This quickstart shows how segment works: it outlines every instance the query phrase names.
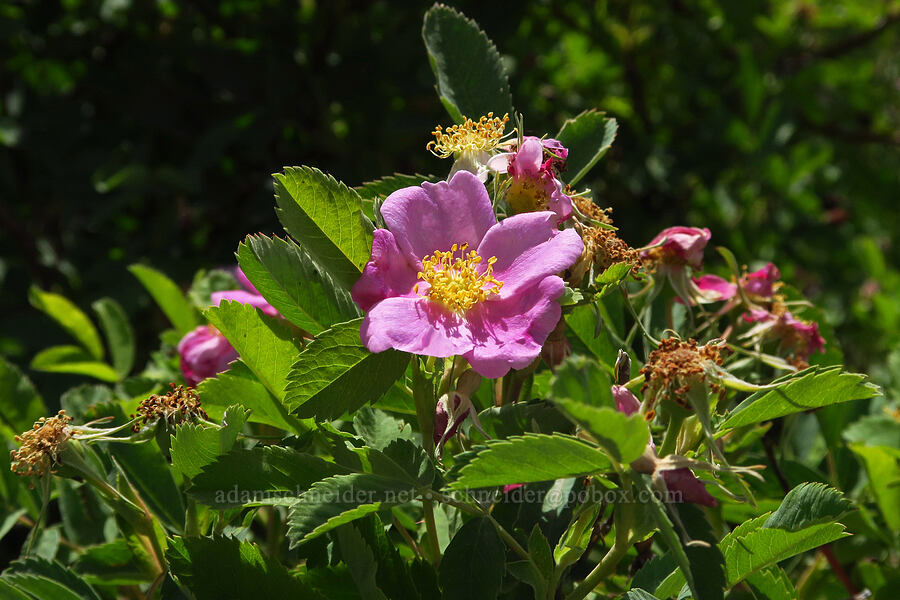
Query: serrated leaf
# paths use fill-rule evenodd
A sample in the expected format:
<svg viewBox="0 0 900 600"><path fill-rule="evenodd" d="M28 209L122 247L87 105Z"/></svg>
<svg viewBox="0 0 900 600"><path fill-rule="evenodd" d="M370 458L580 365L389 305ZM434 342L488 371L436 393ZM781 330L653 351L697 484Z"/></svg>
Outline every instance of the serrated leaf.
<svg viewBox="0 0 900 600"><path fill-rule="evenodd" d="M51 561L37 558L28 558L13 561L3 573L0 580L10 585L15 589L34 598L53 598L53 600L100 600L100 597L95 590L72 570L55 561Z"/></svg>
<svg viewBox="0 0 900 600"><path fill-rule="evenodd" d="M347 412L352 412L367 403L376 400L390 388L396 380L404 374L409 361L409 354L391 350L375 354L368 351L361 342L359 331L362 318L336 325L309 344L293 364L287 377L287 386L285 392L285 403L289 409L303 417L316 417L320 419L335 419Z"/></svg>
<svg viewBox="0 0 900 600"><path fill-rule="evenodd" d="M201 473L203 468L214 461L217 457L230 451L247 419L249 411L240 405L227 408L220 428L186 423L177 428L175 435L171 436L170 451L173 468L187 477L192 478Z"/></svg>
<svg viewBox="0 0 900 600"><path fill-rule="evenodd" d="M294 339L290 330L276 318L270 317L252 306L231 301L224 301L217 307L210 307L205 313L210 322L224 335L239 354L242 361L275 398L284 399L284 391L287 381L286 377L290 367L300 354L300 346Z"/></svg>
<svg viewBox="0 0 900 600"><path fill-rule="evenodd" d="M797 600L799 595L793 584L782 569L774 565L756 572L747 577L746 581L750 584L760 597L766 600Z"/></svg>
<svg viewBox="0 0 900 600"><path fill-rule="evenodd" d="M726 560L726 574L729 587L736 584L752 574L768 566L835 540L845 536L844 527L841 523L825 523L794 531L762 527L737 535L737 529L723 539L720 546ZM754 521L759 523L761 519Z"/></svg>
<svg viewBox="0 0 900 600"><path fill-rule="evenodd" d="M297 429L298 421L288 414L283 404L273 396L246 365L240 360L231 363L229 370L214 377L203 380L197 387L197 393L201 397L204 408L210 416L216 418L222 416L226 408L236 404L240 404L251 411L248 421L263 423L286 430Z"/></svg>
<svg viewBox="0 0 900 600"><path fill-rule="evenodd" d="M365 440L367 445L378 450L382 450L395 440L400 439L412 440L412 428L403 420L395 418L380 410L368 407L361 407L354 415L353 423L356 433Z"/></svg>
<svg viewBox="0 0 900 600"><path fill-rule="evenodd" d="M639 458L644 452L650 439L649 425L640 414L628 416L612 408L592 406L564 398L553 400L557 406L575 423L587 431L597 442L600 447L619 463L627 464Z"/></svg>
<svg viewBox="0 0 900 600"><path fill-rule="evenodd" d="M503 440L491 441L478 450L477 454L460 469L450 487L454 489L478 488L509 484L545 481L581 476L611 468L609 460L598 448L574 437L563 435L528 434Z"/></svg>
<svg viewBox="0 0 900 600"><path fill-rule="evenodd" d="M165 554L175 576L200 600L220 600L224 598L290 598L294 600L322 600L321 596L316 593L299 579L292 576L283 565L274 558L264 555L257 545L232 538L215 536L211 537L176 538Z"/></svg>
<svg viewBox="0 0 900 600"><path fill-rule="evenodd" d="M439 579L443 592L442 598L446 600L495 600L501 589L505 567L506 548L499 536L495 527L487 517L475 517L464 524L452 539L445 552L439 567Z"/></svg>
<svg viewBox="0 0 900 600"><path fill-rule="evenodd" d="M197 312L189 302L176 284L160 271L144 265L134 264L127 268L142 284L163 312L180 335L186 334L199 324Z"/></svg>
<svg viewBox="0 0 900 600"><path fill-rule="evenodd" d="M772 514L763 526L770 528L785 529L789 531L796 531L817 524L828 522L834 522L851 508L851 503L838 491L826 485L814 482L801 484L794 488L787 494L776 512Z"/></svg>
<svg viewBox="0 0 900 600"><path fill-rule="evenodd" d="M437 91L454 122L461 122L463 115L476 120L481 116L493 111L498 117L506 113L512 114L512 105L508 79L497 49L475 22L454 9L437 3L426 12L422 32L431 66L437 80Z"/></svg>
<svg viewBox="0 0 900 600"><path fill-rule="evenodd" d="M605 154L611 146L615 138L618 126L616 120L595 109L590 109L565 122L556 137L569 151L567 163L567 172L563 173L562 178L565 182L572 186L576 185Z"/></svg>
<svg viewBox="0 0 900 600"><path fill-rule="evenodd" d="M102 298L93 303L92 307L99 317L101 327L104 333L110 353L112 364L121 377L126 377L133 367L135 353L135 340L133 330L123 309L117 302L110 298Z"/></svg>
<svg viewBox="0 0 900 600"><path fill-rule="evenodd" d="M238 247L237 256L240 267L254 286L281 315L298 327L316 336L335 323L358 317L359 311L346 291L337 287L328 274L317 271L309 257L292 241L258 234L249 236Z"/></svg>
<svg viewBox="0 0 900 600"><path fill-rule="evenodd" d="M364 265L369 259L372 240L371 230L366 224L358 194L333 178L316 169L305 167L285 168L284 173L275 175L276 184L275 188L278 216L286 230L300 245L320 271L329 274L347 291L360 277Z"/></svg>
<svg viewBox="0 0 900 600"><path fill-rule="evenodd" d="M120 377L116 370L107 364L96 360L79 346L65 345L51 347L40 352L32 359L31 368L38 371L73 374L89 376L107 382L117 382Z"/></svg>
<svg viewBox="0 0 900 600"><path fill-rule="evenodd" d="M612 395L611 387L613 382L609 373L596 361L584 356L570 356L557 368L551 385L551 399L568 399L577 401L587 405L614 407L615 405Z"/></svg>
<svg viewBox="0 0 900 600"><path fill-rule="evenodd" d="M359 540L371 550L375 565L377 566L376 577L377 586L390 598L401 598L413 600L422 597L413 581L409 563L403 558L386 533L384 525L376 514L368 518L358 520L351 525L342 529L353 528L359 535ZM342 546L342 557L346 555Z"/></svg>
<svg viewBox="0 0 900 600"><path fill-rule="evenodd" d="M337 529L334 536L340 549L342 561L347 565L362 600L389 600L379 587L376 580L376 574L379 569L374 557L373 551L368 547L358 531L349 524Z"/></svg>
<svg viewBox="0 0 900 600"><path fill-rule="evenodd" d="M17 367L0 356L0 432L6 438L10 439L26 430L30 429L35 421L46 414L43 401L31 382Z"/></svg>
<svg viewBox="0 0 900 600"><path fill-rule="evenodd" d="M804 371L782 379L784 385L772 390L758 392L750 396L734 409L721 425L719 429L732 428L757 423L795 413L849 401L870 398L881 394L880 387L866 381L866 375L842 372L840 367L819 368L812 367Z"/></svg>
<svg viewBox="0 0 900 600"><path fill-rule="evenodd" d="M118 538L111 542L84 548L73 564L73 569L90 583L106 585L137 585L152 581L156 574L147 555L136 555L126 539Z"/></svg>
<svg viewBox="0 0 900 600"><path fill-rule="evenodd" d="M259 505L289 505L296 501L299 495L317 481L336 474L346 474L348 470L318 457L291 449L277 446L258 446L251 449L234 449L228 453L217 457L192 479L188 494L199 502L220 509Z"/></svg>
<svg viewBox="0 0 900 600"><path fill-rule="evenodd" d="M407 481L370 473L356 473L331 477L316 483L293 504L290 511L288 536L294 546L312 539L336 527L393 505L409 502L418 497L418 488Z"/></svg>
<svg viewBox="0 0 900 600"><path fill-rule="evenodd" d="M45 292L36 287L32 287L29 292L29 301L34 307L48 315L81 344L81 345L94 360L102 360L104 356L104 350L99 334L90 319L76 306L70 301L61 295Z"/></svg>
<svg viewBox="0 0 900 600"><path fill-rule="evenodd" d="M424 182L430 182L434 183L441 180L439 176L415 174L411 175L396 173L390 176L386 176L376 180L366 182L354 188L364 201L382 197L386 197L395 191L408 187L419 186Z"/></svg>

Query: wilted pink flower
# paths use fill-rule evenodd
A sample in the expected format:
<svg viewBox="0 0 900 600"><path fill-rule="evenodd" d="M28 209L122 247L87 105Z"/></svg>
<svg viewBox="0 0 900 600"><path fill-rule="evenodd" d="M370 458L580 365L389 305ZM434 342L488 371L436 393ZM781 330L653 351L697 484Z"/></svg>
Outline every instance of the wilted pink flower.
<svg viewBox="0 0 900 600"><path fill-rule="evenodd" d="M675 493L680 493L682 501L713 507L717 505L717 501L707 490L702 481L697 478L688 467L661 471L662 477L670 494Z"/></svg>
<svg viewBox="0 0 900 600"><path fill-rule="evenodd" d="M623 413L629 416L637 412L640 408L640 402L634 394L624 386L620 385L612 385L612 391L613 397L618 411Z"/></svg>
<svg viewBox="0 0 900 600"><path fill-rule="evenodd" d="M687 265L695 269L702 267L704 250L711 237L710 229L679 226L665 229L655 236L646 249L641 252L641 257L661 264L668 267L678 267Z"/></svg>
<svg viewBox="0 0 900 600"><path fill-rule="evenodd" d="M779 315L774 314L766 310L756 308L743 315L743 320L749 323L758 323L746 335L750 337L767 335L779 338L784 346L792 349L796 357L804 361L814 352L824 353L825 340L819 333L817 322L798 320L790 311L785 311Z"/></svg>
<svg viewBox="0 0 900 600"><path fill-rule="evenodd" d="M740 285L746 293L763 299L770 299L774 296L775 284L780 277L780 273L777 267L772 263L768 263L766 266L754 272L745 274L740 281Z"/></svg>
<svg viewBox="0 0 900 600"><path fill-rule="evenodd" d="M180 368L188 385L194 386L202 380L216 375L227 370L229 363L238 358L238 354L223 335L216 328L207 325L198 327L186 334L180 341L177 347L180 358ZM235 278L248 290L231 290L211 293L213 305L218 306L223 300L235 301L254 306L270 316L278 316L278 311L273 307L259 294L239 268L234 271Z"/></svg>
<svg viewBox="0 0 900 600"><path fill-rule="evenodd" d="M361 328L361 338L370 351L379 352L392 348L412 353L438 357L463 356L478 373L492 378L502 376L512 368L521 369L533 362L562 312L557 300L564 292L564 283L556 274L571 266L579 257L584 246L575 230L558 231L556 214L547 211L519 214L497 223L485 185L469 172L459 171L447 182L404 188L389 195L380 210L389 230L376 230L371 259L351 293L355 301L367 313Z"/></svg>
<svg viewBox="0 0 900 600"><path fill-rule="evenodd" d="M555 175L565 162L568 152L557 140L551 139L543 141L533 136L526 136L516 152L499 154L488 160L488 168L499 173L508 173L513 180L506 194L507 201L514 213L530 212L549 209L558 215L560 222L568 219L572 212L572 200L562 192L562 184ZM549 157L544 160L545 150Z"/></svg>
<svg viewBox="0 0 900 600"><path fill-rule="evenodd" d="M699 278L692 278L693 282L700 294L706 301L711 302L724 301L733 298L737 293L737 285L715 275L704 275Z"/></svg>
<svg viewBox="0 0 900 600"><path fill-rule="evenodd" d="M227 370L229 363L238 358L238 354L223 335L215 328L209 325L204 325L196 328L185 335L178 344L177 349L180 356L180 368L188 385L193 386L205 379Z"/></svg>

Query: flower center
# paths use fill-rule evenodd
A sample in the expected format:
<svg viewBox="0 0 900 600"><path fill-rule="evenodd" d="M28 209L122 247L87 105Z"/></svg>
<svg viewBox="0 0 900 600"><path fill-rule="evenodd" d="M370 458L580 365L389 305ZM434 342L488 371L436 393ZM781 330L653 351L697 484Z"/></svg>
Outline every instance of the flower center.
<svg viewBox="0 0 900 600"><path fill-rule="evenodd" d="M432 133L436 139L427 144L426 149L440 158L448 158L455 153L474 152L489 152L497 146L503 136L506 124L509 120L508 114L501 118L493 117L492 111L487 116L483 116L476 122L464 117L464 123L453 125L444 130L439 124Z"/></svg>
<svg viewBox="0 0 900 600"><path fill-rule="evenodd" d="M497 257L490 257L483 272L479 273L477 267L484 259L474 251L467 251L468 243L461 246L454 244L450 251L436 251L422 260L422 268L417 277L430 285L426 295L432 300L440 303L456 313L464 313L480 302L485 300L491 295L499 293L504 283L494 278L492 274L492 267ZM418 283L414 289L418 293Z"/></svg>

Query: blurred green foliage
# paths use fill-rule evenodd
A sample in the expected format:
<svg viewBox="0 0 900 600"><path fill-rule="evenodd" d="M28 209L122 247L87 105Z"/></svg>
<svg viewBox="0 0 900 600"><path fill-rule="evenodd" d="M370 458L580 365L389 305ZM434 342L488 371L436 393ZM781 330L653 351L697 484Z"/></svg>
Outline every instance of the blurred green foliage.
<svg viewBox="0 0 900 600"><path fill-rule="evenodd" d="M284 165L319 165L351 186L393 171L444 174L449 167L423 150L432 127L447 120L436 97L419 27L428 2L385 2L253 0L132 2L128 0L31 1L0 4L0 35L3 41L0 98L0 352L21 364L65 335L27 304L30 284L63 293L84 307L105 294L117 298L138 325L139 362L154 348L162 320L125 266L140 260L162 267L185 285L196 269L233 263L232 253L246 232L280 230L271 208L271 174ZM587 105L613 114L621 124L615 146L589 181L601 203L612 205L624 238L639 247L664 226L680 224L710 227L714 244L726 245L750 265L771 260L812 299L824 306L844 345L849 366L877 370L888 350L900 344L899 192L900 186L900 3L894 1L704 0L498 3L450 2L477 21L503 51L517 109L524 114L527 133L552 132Z"/></svg>

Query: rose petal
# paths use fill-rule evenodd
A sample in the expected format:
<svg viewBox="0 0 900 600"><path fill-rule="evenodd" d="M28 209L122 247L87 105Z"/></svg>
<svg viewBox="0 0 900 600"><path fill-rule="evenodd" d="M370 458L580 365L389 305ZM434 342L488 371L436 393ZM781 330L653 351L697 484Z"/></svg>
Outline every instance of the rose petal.
<svg viewBox="0 0 900 600"><path fill-rule="evenodd" d="M385 299L372 307L367 314L361 327L361 338L365 346L372 352L381 352L390 348L421 355L444 357L463 354L472 348L472 334L465 320L426 298L418 297L394 297Z"/></svg>
<svg viewBox="0 0 900 600"><path fill-rule="evenodd" d="M362 276L353 287L351 294L352 298L363 311L367 311L378 302L388 297L412 295L417 278L417 271L409 262L406 256L400 250L393 235L386 229L377 229L374 234L370 261L365 265Z"/></svg>
<svg viewBox="0 0 900 600"><path fill-rule="evenodd" d="M486 188L477 176L467 171L456 172L449 182L429 183L401 189L388 196L381 208L381 213L399 248L413 259L418 267L422 258L438 250L447 251L455 244L469 244L469 248L476 248L488 230L497 222Z"/></svg>
<svg viewBox="0 0 900 600"><path fill-rule="evenodd" d="M680 493L682 501L713 507L717 505L717 501L707 490L704 484L694 475L690 469L685 467L680 469L666 470L661 473L667 488L670 493L674 492Z"/></svg>
<svg viewBox="0 0 900 600"><path fill-rule="evenodd" d="M242 290L229 290L231 291L212 292L211 298L214 305L217 306L224 300L235 301L242 303L251 305L262 310L266 314L272 316L276 316L280 313L273 307L260 295Z"/></svg>
<svg viewBox="0 0 900 600"><path fill-rule="evenodd" d="M483 260L480 266L484 270L490 257L498 258L493 267L493 276L504 283L498 298L508 298L548 276L563 271L574 264L580 257L583 251L583 241L574 229L560 231L556 228L557 214L547 211L514 215L506 219L488 231L477 251Z"/></svg>
<svg viewBox="0 0 900 600"><path fill-rule="evenodd" d="M187 383L192 386L207 378L227 370L229 363L238 358L238 354L223 335L209 326L200 326L184 335L176 347L180 356L180 367Z"/></svg>
<svg viewBox="0 0 900 600"><path fill-rule="evenodd" d="M539 354L542 346L558 322L561 314L561 308L556 300L564 293L564 284L561 278L549 275L538 284L512 297L502 300L485 302L471 309L466 315L475 348L464 355L474 370L485 377L494 378L505 375L510 368L521 369L529 365Z"/></svg>
<svg viewBox="0 0 900 600"><path fill-rule="evenodd" d="M712 301L722 301L727 300L733 297L737 294L737 285L715 275L703 275L701 278L693 278L694 284L700 289L706 299Z"/></svg>

